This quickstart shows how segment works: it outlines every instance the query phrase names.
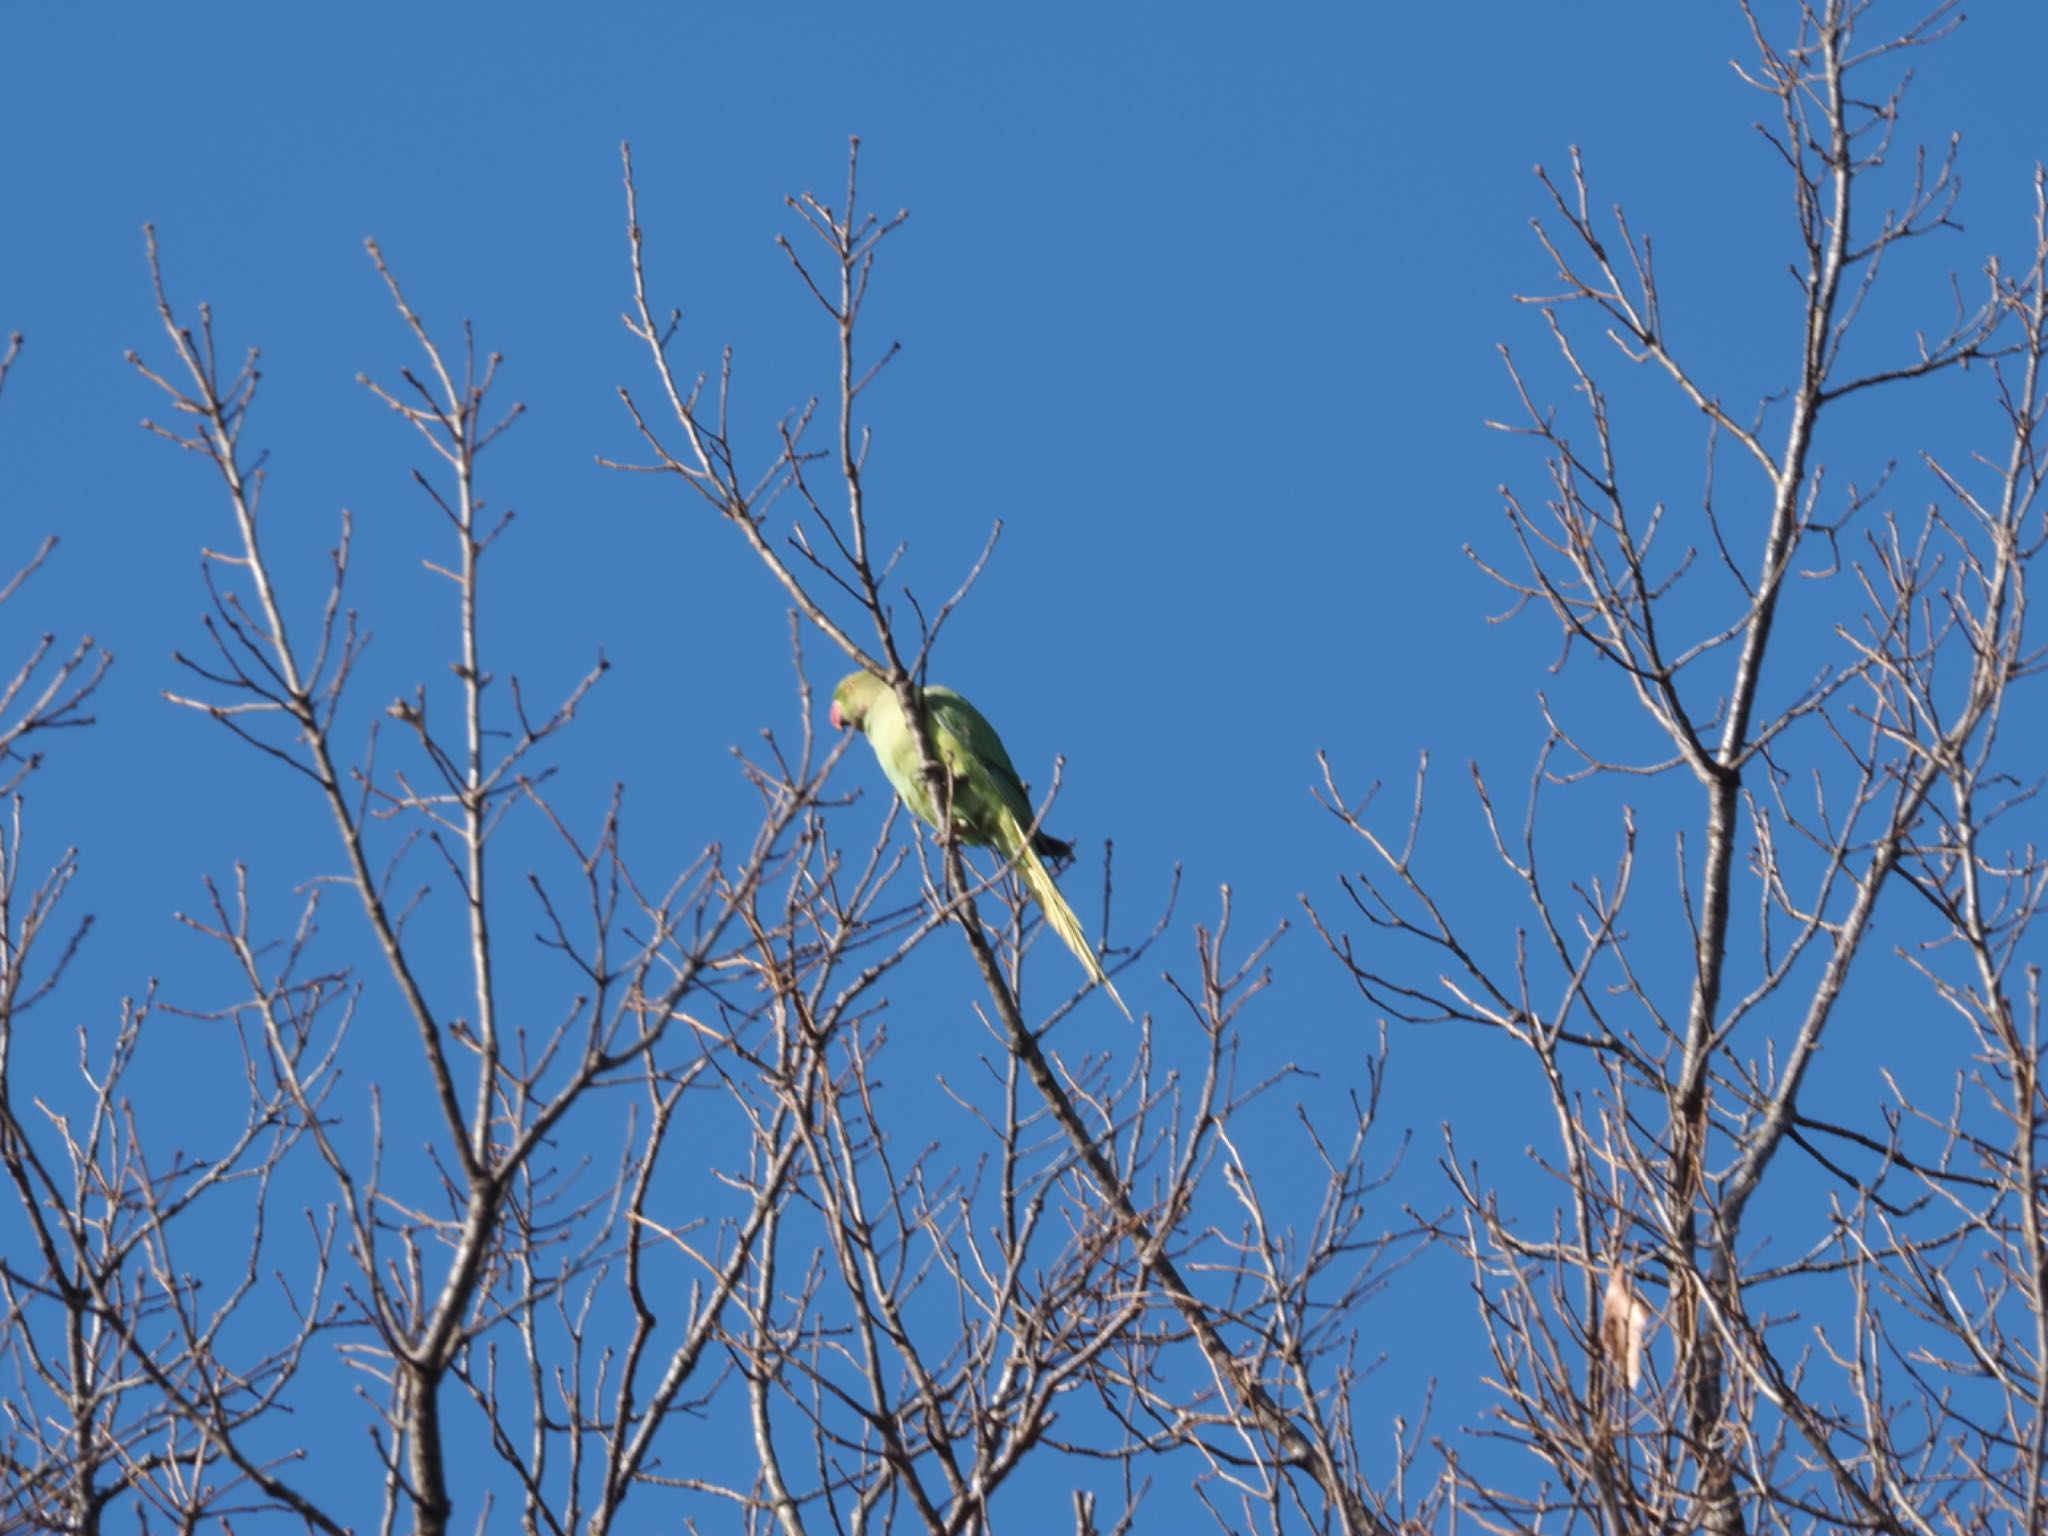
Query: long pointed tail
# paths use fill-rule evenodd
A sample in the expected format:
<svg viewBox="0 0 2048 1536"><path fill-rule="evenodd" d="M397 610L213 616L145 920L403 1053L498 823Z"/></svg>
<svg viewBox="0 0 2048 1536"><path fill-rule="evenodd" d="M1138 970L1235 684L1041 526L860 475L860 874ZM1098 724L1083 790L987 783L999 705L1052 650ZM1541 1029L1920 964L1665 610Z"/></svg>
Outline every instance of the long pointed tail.
<svg viewBox="0 0 2048 1536"><path fill-rule="evenodd" d="M1021 832L1017 839L1021 846L1015 856L1016 866L1026 885L1044 910L1050 926L1081 963L1093 980L1105 990L1129 1021L1133 1017L1108 976L1087 936L1081 921L1066 901L1046 867L1028 844L1022 844Z"/></svg>

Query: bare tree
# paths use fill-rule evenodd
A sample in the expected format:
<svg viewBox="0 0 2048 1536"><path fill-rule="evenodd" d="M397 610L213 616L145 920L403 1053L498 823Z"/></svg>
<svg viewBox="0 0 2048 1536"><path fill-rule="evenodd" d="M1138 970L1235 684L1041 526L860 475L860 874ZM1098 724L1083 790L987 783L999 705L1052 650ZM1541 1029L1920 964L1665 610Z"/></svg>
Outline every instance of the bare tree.
<svg viewBox="0 0 2048 1536"><path fill-rule="evenodd" d="M765 1249L745 1327L730 1336L750 1384L756 1440L770 1504L784 1529L800 1529L803 1508L847 1487L860 1525L871 1510L901 1511L932 1530L980 1529L990 1496L1035 1446L1132 1465L1158 1451L1188 1447L1204 1460L1229 1524L1280 1525L1301 1512L1319 1527L1383 1530L1387 1508L1362 1479L1349 1409L1355 1311L1413 1244L1365 1224L1374 1177L1363 1145L1378 1105L1378 1066L1368 1062L1354 1123L1324 1157L1327 1193L1306 1232L1267 1224L1250 1169L1229 1138L1234 1116L1272 1083L1239 1084L1234 1069L1237 1014L1265 984L1271 937L1227 961L1228 892L1215 930L1195 928L1196 977L1172 987L1203 1045L1185 1074L1161 1067L1159 1034L1147 1021L1128 1067L1068 1063L1046 1043L1076 999L1032 1022L1022 1004L1023 956L1037 934L1008 870L977 871L953 834L917 844L918 942L942 925L956 928L981 977L1000 1097L970 1106L994 1141L981 1166L996 1170L992 1201L955 1173L940 1199L926 1170L895 1168L863 1094L836 1098L832 1157L812 1153L825 1240L807 1235L809 1271L836 1272L856 1344L810 1345L799 1372L790 1340L833 1336L807 1286L785 1316L772 1307L775 1253ZM857 330L881 245L905 220L860 211L856 139L842 203L792 198L815 257L785 237L781 249L838 336L837 386L826 446L815 449L816 401L786 418L764 469L744 471L730 435L731 353L715 376L680 374L672 359L677 317L658 318L649 290L630 154L626 170L635 303L625 323L649 351L666 425L621 392L651 458L619 467L677 477L738 532L806 619L855 665L887 681L917 731L923 771L943 807L952 787L934 752L917 690L944 626L995 549L1000 524L955 593L929 616L904 592L919 629L914 649L896 627L891 583L901 551L878 557L863 482L871 441L859 417L862 397L896 353L863 357ZM796 1429L819 1463L808 1498L788 1480L769 1388L803 1382ZM920 1339L910 1299L929 1273L951 1288L946 1326ZM1101 1404L1100 1419L1052 1437L1056 1395L1088 1386ZM1217 1169L1240 1211L1229 1229L1197 1214ZM767 510L787 499L797 510L784 547L766 534ZM858 890L881 889L903 858L876 875L886 842L869 852ZM831 1013L809 1012L828 1047L848 1019L838 998ZM1166 915L1148 936L1109 963L1123 972L1165 931ZM1047 1226L1064 1234L1050 1271L1043 1256ZM1204 1270L1225 1280L1212 1296L1189 1278ZM844 1080L865 1083L865 1047Z"/></svg>
<svg viewBox="0 0 2048 1536"><path fill-rule="evenodd" d="M1473 556L1523 606L1550 614L1562 635L1557 671L1591 669L1611 707L1551 708L1519 825L1474 766L1479 815L1528 918L1510 934L1471 920L1422 840L1423 774L1403 831L1326 782L1327 804L1369 849L1368 869L1344 887L1370 938L1317 922L1372 1004L1402 1018L1482 1025L1519 1045L1542 1095L1543 1182L1478 1168L1446 1140L1462 1218L1443 1233L1466 1257L1494 1369L1492 1411L1450 1461L1460 1506L1485 1529L1978 1531L2041 1528L2048 1375L2043 1319L2041 1021L2034 927L2048 881L2035 814L2040 734L2015 715L2042 653L2025 635L2028 576L2045 536L2041 437L2048 418L2048 205L2039 177L2032 247L1954 287L1950 312L1900 346L1889 322L1900 249L1954 230L1956 152L1908 153L1900 131L1910 58L1961 20L1949 3L1898 31L1875 32L1870 0L1800 4L1788 29L1745 3L1757 53L1741 76L1771 108L1761 133L1790 184L1786 247L1802 303L1783 339L1784 385L1749 413L1728 405L1668 317L1648 240L1618 208L1603 218L1577 151L1538 228L1557 280L1538 305L1577 408L1553 412L1522 365L1508 358L1520 416L1501 427L1541 443L1549 471L1541 508L1507 494L1512 559ZM1624 451L1605 380L1627 363L1705 418L1708 481L1690 520L1643 488L1664 476ZM1914 391L1980 412L1972 458L1954 463L1911 441L1869 448L1845 418L1872 391ZM1675 893L1645 892L1639 827L1673 827ZM1924 514L1896 508L1925 487Z"/></svg>
<svg viewBox="0 0 2048 1536"><path fill-rule="evenodd" d="M42 764L44 733L94 723L84 709L112 662L88 634L65 651L46 633L25 646L19 667L0 690L0 774L8 811L0 832L0 1165L8 1185L8 1241L0 1268L0 1349L8 1379L0 1437L0 1527L97 1531L108 1503L124 1493L176 1523L207 1509L205 1435L171 1409L175 1398L224 1426L241 1424L270 1410L318 1324L312 1312L284 1319L253 1349L222 1342L220 1328L257 1277L264 1192L300 1128L251 1082L236 1125L203 1159L148 1141L123 1084L156 1001L147 995L126 1003L112 1032L77 1032L75 1077L57 1082L25 1081L19 1055L85 940L91 918L72 918L63 904L80 866L77 849L31 855L25 785ZM255 1238L220 1271L230 1282L226 1305L200 1295L178 1263L176 1239L195 1209L239 1202L258 1211ZM49 536L0 592L3 605L45 564L58 542ZM0 355L0 391L22 353L18 332Z"/></svg>
<svg viewBox="0 0 2048 1536"><path fill-rule="evenodd" d="M584 807L560 796L549 759L608 673L602 656L553 703L535 706L483 620L506 516L486 511L484 455L522 413L496 404L500 358L436 335L374 243L368 250L417 358L365 390L418 439L423 560L446 585L451 653L402 658L415 683L371 697L350 516L340 516L323 590L301 594L287 558L305 524L266 503L267 461L250 436L260 359L224 350L209 307L184 321L149 235L162 358L130 357L164 412L151 429L207 466L226 518L202 543L208 612L171 704L218 722L249 766L288 785L331 836L332 859L285 900L233 860L188 921L232 1001L133 1004L114 1031L84 1028L82 1106L29 1139L5 1096L8 1166L37 1248L8 1266L12 1519L26 1529L96 1530L108 1511L182 1528L449 1529L510 1505L522 1530L594 1533L703 1518L755 1528L989 1530L1003 1502L1069 1492L1077 1530L1127 1529L1162 1468L1177 1465L1231 1528L1388 1530L1407 1496L1369 1486L1353 1408L1359 1311L1420 1236L1384 1230L1374 1197L1394 1158L1369 1159L1385 1053L1366 1053L1345 1123L1287 1128L1322 1170L1320 1200L1262 1198L1253 1106L1281 1115L1292 1068L1252 1081L1239 1073L1238 1033L1277 935L1239 942L1227 893L1167 990L1168 1019L1070 1057L1051 1039L1082 995L1025 1004L1040 920L1011 871L838 786L844 742L817 739L807 648L822 643L890 681L925 730L914 686L997 541L929 616L871 544L864 399L893 351L866 362L856 332L880 243L902 224L858 211L855 149L843 206L792 200L813 248L783 247L839 345L830 410L802 406L770 429L749 480L726 356L715 384L677 372L675 323L654 318L628 164L633 332L653 367L658 410L623 395L652 461L733 526L792 602L793 709L738 766L760 801L751 836L650 874L629 853L625 789ZM222 1146L165 1159L122 1073L167 1027L235 1047L241 1070L219 1106ZM57 982L63 959L20 970L71 866L18 908L16 834L0 886L14 957L0 1030ZM880 1070L898 1036L965 1025L986 1032L971 1079L904 1088ZM980 991L951 996L918 957L952 933L967 947ZM66 721L90 686L77 661L12 734ZM245 1247L178 1241L202 1204L232 1202ZM1125 972L1170 930L1173 889L1154 927L1104 956ZM777 503L795 510L787 543L768 523Z"/></svg>

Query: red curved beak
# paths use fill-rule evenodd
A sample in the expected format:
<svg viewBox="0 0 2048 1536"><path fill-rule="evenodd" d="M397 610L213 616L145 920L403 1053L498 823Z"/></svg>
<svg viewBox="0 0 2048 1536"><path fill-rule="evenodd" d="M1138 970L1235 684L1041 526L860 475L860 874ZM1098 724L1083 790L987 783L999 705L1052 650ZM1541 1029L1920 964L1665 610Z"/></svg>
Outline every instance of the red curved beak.
<svg viewBox="0 0 2048 1536"><path fill-rule="evenodd" d="M830 725L835 729L843 729L845 725L838 703L835 699L830 709L829 714Z"/></svg>

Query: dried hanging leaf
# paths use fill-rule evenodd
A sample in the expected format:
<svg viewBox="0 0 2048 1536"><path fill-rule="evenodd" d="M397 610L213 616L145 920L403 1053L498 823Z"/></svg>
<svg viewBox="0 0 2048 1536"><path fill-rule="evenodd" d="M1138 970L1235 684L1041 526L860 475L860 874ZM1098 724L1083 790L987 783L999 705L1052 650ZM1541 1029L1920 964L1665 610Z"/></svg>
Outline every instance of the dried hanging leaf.
<svg viewBox="0 0 2048 1536"><path fill-rule="evenodd" d="M1630 1390L1640 1387L1645 1346L1654 1329L1654 1312L1632 1286L1622 1267L1610 1267L1609 1281L1603 1301L1600 1336L1605 1355L1621 1372Z"/></svg>

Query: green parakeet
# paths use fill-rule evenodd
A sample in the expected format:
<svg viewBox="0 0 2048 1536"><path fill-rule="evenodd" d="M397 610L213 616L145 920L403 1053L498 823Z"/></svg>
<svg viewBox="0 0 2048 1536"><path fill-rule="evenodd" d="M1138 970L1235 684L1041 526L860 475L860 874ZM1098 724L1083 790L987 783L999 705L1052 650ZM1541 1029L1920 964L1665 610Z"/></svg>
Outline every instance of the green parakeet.
<svg viewBox="0 0 2048 1536"><path fill-rule="evenodd" d="M962 843L991 847L1012 863L1058 935L1127 1016L1132 1017L1106 973L1079 920L1062 895L1040 857L1062 859L1072 856L1071 845L1041 830L1026 838L1034 814L1026 789L994 727L968 700L948 688L933 686L920 691L935 754L951 777L951 816ZM862 729L893 788L915 815L935 829L939 823L931 788L921 774L916 736L893 689L875 675L858 671L839 682L829 716L834 727Z"/></svg>

